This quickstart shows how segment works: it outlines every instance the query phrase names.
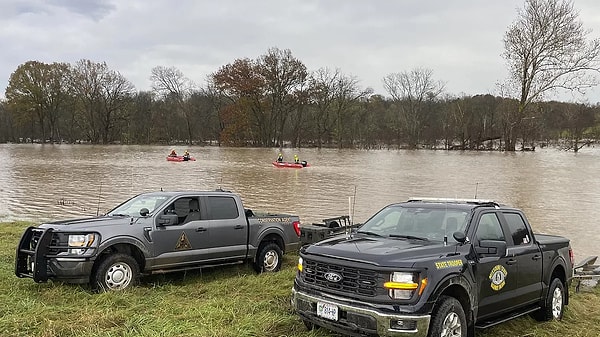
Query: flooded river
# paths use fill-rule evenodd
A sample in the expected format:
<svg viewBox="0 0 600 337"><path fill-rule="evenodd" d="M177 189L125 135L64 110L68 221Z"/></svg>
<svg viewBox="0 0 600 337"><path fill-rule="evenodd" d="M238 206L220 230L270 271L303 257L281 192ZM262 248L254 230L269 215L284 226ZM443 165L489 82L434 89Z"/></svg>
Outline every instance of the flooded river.
<svg viewBox="0 0 600 337"><path fill-rule="evenodd" d="M295 153L312 165L302 169L275 168L270 164L278 155L278 149L252 149L205 147L174 147L180 153L188 149L197 160L193 162L167 162L165 157L172 147L153 146L32 145L0 144L0 223L15 220L43 221L102 214L127 198L141 192L162 190L212 190L220 188L241 194L247 208L264 211L293 213L299 215L304 223L320 222L324 218L350 214L349 206L354 204L353 218L355 222L362 222L385 205L417 196L491 199L524 209L536 232L563 235L570 238L578 261L589 255L600 255L600 206L600 149L585 148L578 154L552 149L544 149L525 153L380 150L372 151L324 149L283 149L284 158L291 161Z"/></svg>

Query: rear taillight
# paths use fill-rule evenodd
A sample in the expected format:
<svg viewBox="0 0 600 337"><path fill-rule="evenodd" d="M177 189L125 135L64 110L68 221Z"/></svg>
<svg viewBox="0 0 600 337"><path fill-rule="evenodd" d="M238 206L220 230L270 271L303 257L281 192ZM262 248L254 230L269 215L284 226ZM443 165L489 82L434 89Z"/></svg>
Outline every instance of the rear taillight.
<svg viewBox="0 0 600 337"><path fill-rule="evenodd" d="M570 262L572 267L574 266L575 262L574 252L573 252L572 248L569 248L569 254Z"/></svg>
<svg viewBox="0 0 600 337"><path fill-rule="evenodd" d="M293 223L293 227L295 232L298 237L302 236L301 235L300 228L300 222L298 221L294 221Z"/></svg>

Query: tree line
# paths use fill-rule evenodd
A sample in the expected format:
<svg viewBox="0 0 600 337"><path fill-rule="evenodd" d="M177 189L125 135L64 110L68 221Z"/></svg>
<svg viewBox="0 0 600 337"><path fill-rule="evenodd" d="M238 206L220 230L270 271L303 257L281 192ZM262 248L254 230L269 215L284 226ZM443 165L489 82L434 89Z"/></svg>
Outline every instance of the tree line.
<svg viewBox="0 0 600 337"><path fill-rule="evenodd" d="M311 71L287 49L271 48L255 59L237 59L209 75L200 87L175 67L157 66L150 71L152 90L137 91L132 83L105 63L83 59L74 64L29 61L22 64L11 74L5 94L6 99L0 102L0 142L83 142L97 144L215 144L227 146L377 148L430 148L484 150L533 150L537 144L559 143L562 147L576 151L599 138L599 105L544 101L544 95L558 89L580 90L598 85L596 75L599 68L600 42L596 39L589 41L571 1L526 0L515 21L508 29L503 38L510 77L500 86L502 95L455 96L445 92L444 82L435 79L431 69L419 68L388 74L382 79L387 95L375 94L371 88L362 88L357 78L338 69L323 68Z"/></svg>

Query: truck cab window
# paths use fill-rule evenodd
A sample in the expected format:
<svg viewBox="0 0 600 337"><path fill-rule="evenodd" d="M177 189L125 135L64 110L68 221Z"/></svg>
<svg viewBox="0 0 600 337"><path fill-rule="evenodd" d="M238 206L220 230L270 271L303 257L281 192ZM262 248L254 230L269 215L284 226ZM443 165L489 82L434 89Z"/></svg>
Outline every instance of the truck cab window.
<svg viewBox="0 0 600 337"><path fill-rule="evenodd" d="M239 217L238 207L234 199L229 197L223 197L209 196L208 199L210 205L211 213L211 219L215 220L228 219L235 219Z"/></svg>
<svg viewBox="0 0 600 337"><path fill-rule="evenodd" d="M505 239L500 223L495 213L486 213L481 216L477 229L476 233L476 237L480 240L493 240L504 241Z"/></svg>
<svg viewBox="0 0 600 337"><path fill-rule="evenodd" d="M531 241L530 236L524 221L520 214L516 213L512 213L505 212L503 215L507 222L513 241L515 246L522 245L528 245Z"/></svg>

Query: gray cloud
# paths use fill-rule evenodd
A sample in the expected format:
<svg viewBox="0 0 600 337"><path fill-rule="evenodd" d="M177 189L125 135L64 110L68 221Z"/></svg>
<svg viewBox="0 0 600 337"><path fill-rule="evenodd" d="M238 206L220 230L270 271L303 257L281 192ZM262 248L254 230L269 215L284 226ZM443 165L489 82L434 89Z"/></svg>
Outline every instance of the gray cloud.
<svg viewBox="0 0 600 337"><path fill-rule="evenodd" d="M165 0L145 1L137 0L119 1L97 0L89 1L67 0L5 0L0 3L0 44L4 47L0 59L0 88L2 95L11 73L21 64L29 60L74 63L81 59L107 63L111 68L120 72L134 83L138 90L148 90L150 71L155 66L175 66L196 83L203 84L206 76L238 58L257 58L272 47L288 49L312 71L322 67L339 68L344 73L356 76L363 87L372 87L376 93L385 95L381 81L386 74L422 67L432 69L435 78L447 83L447 91L452 94L495 93L495 84L506 77L506 67L501 56L503 50L502 37L508 26L516 17L516 8L522 5L522 0L487 1L475 0L448 1L442 0L363 1L359 0L277 0L245 1L239 0L201 1L191 0L169 1ZM600 3L596 0L575 0L585 26L593 30L593 36L600 35Z"/></svg>

